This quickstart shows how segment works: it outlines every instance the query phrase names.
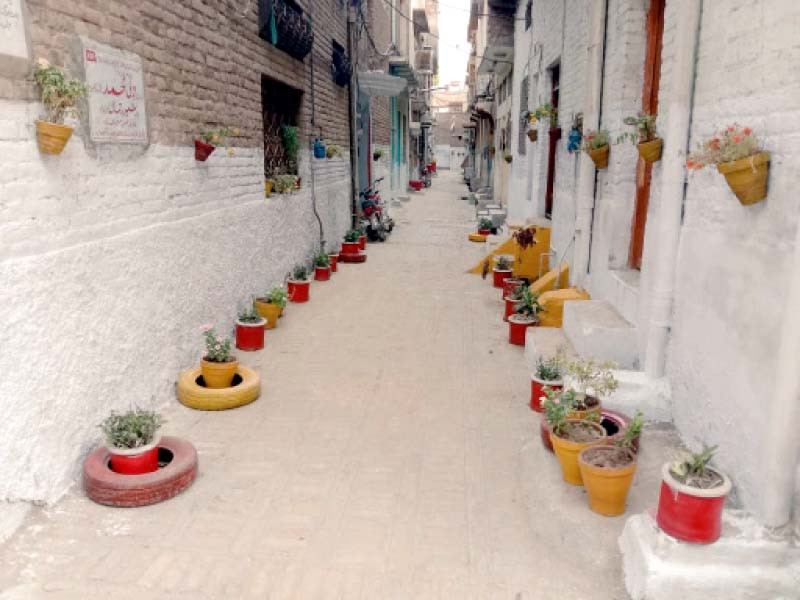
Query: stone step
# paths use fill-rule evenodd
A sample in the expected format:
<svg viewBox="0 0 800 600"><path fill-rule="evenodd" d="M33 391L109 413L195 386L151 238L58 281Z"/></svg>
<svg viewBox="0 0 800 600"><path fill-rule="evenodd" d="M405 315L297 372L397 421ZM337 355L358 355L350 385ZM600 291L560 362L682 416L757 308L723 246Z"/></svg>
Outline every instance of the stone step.
<svg viewBox="0 0 800 600"><path fill-rule="evenodd" d="M639 364L636 329L617 312L608 302L599 300L587 300L578 302L569 302L564 304L563 323L564 333L578 354L584 357L593 357L601 361L610 360L616 363L620 369L637 369Z"/></svg>

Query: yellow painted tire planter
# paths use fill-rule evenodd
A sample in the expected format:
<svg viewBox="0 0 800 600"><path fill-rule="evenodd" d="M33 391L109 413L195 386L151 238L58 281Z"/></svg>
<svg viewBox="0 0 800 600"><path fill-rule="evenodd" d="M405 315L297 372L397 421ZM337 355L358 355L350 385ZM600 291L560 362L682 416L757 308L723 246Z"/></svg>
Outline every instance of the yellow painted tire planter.
<svg viewBox="0 0 800 600"><path fill-rule="evenodd" d="M476 233L470 233L469 236L469 240L473 242L485 242L487 238L487 236Z"/></svg>
<svg viewBox="0 0 800 600"><path fill-rule="evenodd" d="M177 383L177 395L180 402L190 408L209 411L230 409L245 405L259 398L261 388L259 376L254 370L239 364L232 388L212 389L199 385L197 381L201 374L201 368L197 366L182 372Z"/></svg>

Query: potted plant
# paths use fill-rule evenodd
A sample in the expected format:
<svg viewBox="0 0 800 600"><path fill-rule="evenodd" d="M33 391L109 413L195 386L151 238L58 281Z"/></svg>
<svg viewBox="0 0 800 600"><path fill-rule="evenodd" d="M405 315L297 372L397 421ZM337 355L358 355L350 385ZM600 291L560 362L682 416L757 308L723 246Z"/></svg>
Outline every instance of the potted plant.
<svg viewBox="0 0 800 600"><path fill-rule="evenodd" d="M504 280L512 275L511 260L505 256L499 256L495 262L493 269L493 286L497 288L502 288Z"/></svg>
<svg viewBox="0 0 800 600"><path fill-rule="evenodd" d="M292 193L297 189L297 185L298 177L293 174L278 174L272 178L274 185L274 191L279 194Z"/></svg>
<svg viewBox="0 0 800 600"><path fill-rule="evenodd" d="M578 462L578 454L585 448L602 442L606 436L605 430L596 422L584 419L569 419L568 415L572 407L569 401L565 401L563 396L549 390L543 405L545 417L549 426L549 433L552 446L561 466L563 479L567 482L574 485L583 485L580 468Z"/></svg>
<svg viewBox="0 0 800 600"><path fill-rule="evenodd" d="M333 273L338 271L338 267L339 253L338 251L334 251L328 253L330 264L331 272Z"/></svg>
<svg viewBox="0 0 800 600"><path fill-rule="evenodd" d="M519 285L513 289L509 295L504 298L505 308L503 320L508 322L508 318L515 313L517 307L521 301L527 285Z"/></svg>
<svg viewBox="0 0 800 600"><path fill-rule="evenodd" d="M509 331L509 343L513 345L525 346L525 336L527 328L538 323L538 313L542 311L542 308L538 301L538 294L533 293L528 285L522 288L520 301L515 309L515 313L508 317Z"/></svg>
<svg viewBox="0 0 800 600"><path fill-rule="evenodd" d="M716 446L710 448L705 446L701 452L688 455L672 463L665 464L662 469L662 481L656 523L666 533L680 540L695 543L712 543L719 538L721 531L721 516L726 498L732 487L730 479L724 474L708 466L716 450Z"/></svg>
<svg viewBox="0 0 800 600"><path fill-rule="evenodd" d="M729 186L743 205L755 204L766 198L768 171L770 154L762 150L759 142L751 128L734 124L719 132L709 140L699 145L697 151L689 156L686 164L689 169L696 170L712 164L717 165L718 171L724 175Z"/></svg>
<svg viewBox="0 0 800 600"><path fill-rule="evenodd" d="M599 362L593 358L576 360L567 365L567 370L569 374L569 389L563 392L572 396L573 411L569 418L584 418L589 411L599 415L601 407L600 397L605 396L616 390L619 384L613 373L614 363L609 361Z"/></svg>
<svg viewBox="0 0 800 600"><path fill-rule="evenodd" d="M269 198L270 197L275 184L274 180L272 178L269 178L265 179L265 197Z"/></svg>
<svg viewBox="0 0 800 600"><path fill-rule="evenodd" d="M657 116L640 113L636 116L630 116L623 119L623 123L633 127L634 131L621 134L617 139L617 144L629 139L636 146L640 156L644 160L649 163L657 162L661 157L663 140L657 136L656 123Z"/></svg>
<svg viewBox="0 0 800 600"><path fill-rule="evenodd" d="M326 155L327 159L331 159L338 156L342 156L342 147L334 145L329 145L326 150Z"/></svg>
<svg viewBox="0 0 800 600"><path fill-rule="evenodd" d="M272 329L276 327L278 319L282 314L288 298L288 292L283 286L275 286L262 297L256 298L254 301L255 310L265 319L264 329Z"/></svg>
<svg viewBox="0 0 800 600"><path fill-rule="evenodd" d="M383 152L381 149L377 149L373 151L373 160L377 162L378 161L383 157Z"/></svg>
<svg viewBox="0 0 800 600"><path fill-rule="evenodd" d="M603 129L599 129L596 131L589 131L584 135L582 145L582 150L588 154L593 161L597 169L604 169L608 166L609 154L609 135L607 130Z"/></svg>
<svg viewBox="0 0 800 600"><path fill-rule="evenodd" d="M304 265L299 265L294 268L291 276L288 281L288 296L290 301L296 303L301 303L309 301L310 289L310 281L307 267Z"/></svg>
<svg viewBox="0 0 800 600"><path fill-rule="evenodd" d="M637 412L632 422L621 438L615 440L613 444L595 445L583 449L578 456L579 469L587 494L590 509L599 514L607 516L616 516L625 513L626 500L636 469L636 456L632 448L633 440L640 435L643 424L642 412Z"/></svg>
<svg viewBox="0 0 800 600"><path fill-rule="evenodd" d="M490 235L491 231L494 226L492 220L487 218L480 218L478 226L478 233L481 235Z"/></svg>
<svg viewBox="0 0 800 600"><path fill-rule="evenodd" d="M513 159L513 155L511 153L507 152L505 152L504 155L504 160L508 163L510 164L511 163Z"/></svg>
<svg viewBox="0 0 800 600"><path fill-rule="evenodd" d="M101 423L100 427L104 434L108 450L111 455L110 460L110 469L117 473L129 475L137 475L153 472L158 469L158 445L161 437L156 435L164 420L158 413L137 408L121 414L112 411Z"/></svg>
<svg viewBox="0 0 800 600"><path fill-rule="evenodd" d="M315 272L314 279L318 281L328 281L331 275L330 258L328 254L324 252L319 252L314 258L314 264Z"/></svg>
<svg viewBox="0 0 800 600"><path fill-rule="evenodd" d="M242 350L251 351L263 349L264 345L264 332L266 321L252 306L248 309L245 309L239 312L236 324L236 347Z"/></svg>
<svg viewBox="0 0 800 600"><path fill-rule="evenodd" d="M341 254L354 255L359 253L360 247L358 242L360 234L360 230L353 228L348 230L344 236L344 241L341 250Z"/></svg>
<svg viewBox="0 0 800 600"><path fill-rule="evenodd" d="M35 81L41 89L41 99L46 111L46 120L36 120L38 145L41 152L46 154L57 155L61 153L73 133L74 128L63 123L66 117L78 118L77 102L87 94L88 87L80 80L68 78L62 70L52 65L41 57L36 64L33 75Z"/></svg>
<svg viewBox="0 0 800 600"><path fill-rule="evenodd" d="M231 355L231 339L216 334L213 325L209 324L200 328L205 337L206 353L201 362L201 373L206 388L217 389L230 387L238 368L238 362L235 357Z"/></svg>
<svg viewBox="0 0 800 600"><path fill-rule="evenodd" d="M514 291L516 289L522 285L526 284L525 280L520 278L516 278L512 277L508 277L503 280L502 291L502 297L504 300L510 296Z"/></svg>
<svg viewBox="0 0 800 600"><path fill-rule="evenodd" d="M366 248L366 229L362 224L356 227L358 234L358 239L357 239L359 250L364 251Z"/></svg>
<svg viewBox="0 0 800 600"><path fill-rule="evenodd" d="M233 156L235 152L233 148L228 146L229 137L239 135L239 128L220 127L220 128L207 130L200 134L200 139L195 139L195 159L202 162L207 160L213 151L219 146L225 146L229 156Z"/></svg>
<svg viewBox="0 0 800 600"><path fill-rule="evenodd" d="M535 226L527 226L519 229L512 234L512 238L521 251L535 245L536 241L536 234L537 230Z"/></svg>
<svg viewBox="0 0 800 600"><path fill-rule="evenodd" d="M536 366L534 372L531 376L531 387L530 408L537 412L542 412L542 398L545 394L546 388L556 392L560 391L563 387L564 364L565 358L563 348L559 348L554 356L546 359L541 356L538 357Z"/></svg>
<svg viewBox="0 0 800 600"><path fill-rule="evenodd" d="M298 127L286 124L281 124L281 137L285 155L291 170L296 170L297 164L297 159L299 148Z"/></svg>

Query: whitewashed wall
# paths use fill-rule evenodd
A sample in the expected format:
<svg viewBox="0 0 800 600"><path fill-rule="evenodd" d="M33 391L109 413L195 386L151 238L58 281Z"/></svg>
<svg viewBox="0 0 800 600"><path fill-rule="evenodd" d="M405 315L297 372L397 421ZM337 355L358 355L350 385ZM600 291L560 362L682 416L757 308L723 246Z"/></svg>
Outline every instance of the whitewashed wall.
<svg viewBox="0 0 800 600"><path fill-rule="evenodd" d="M194 161L193 148L152 145L141 157L87 156L80 138L74 135L61 157L41 156L35 142L33 120L41 111L37 105L5 101L0 103L0 283L0 330L3 340L0 356L0 390L4 417L0 425L0 455L10 457L0 463L0 499L55 502L77 478L82 458L99 440L97 425L111 408L158 407L174 401L174 384L178 373L196 363L203 352L199 324L213 321L222 332L231 331L238 307L279 282L296 263L308 259L320 243L318 225L311 208L309 153L301 157L302 192L264 198L262 149L238 147L233 158L219 148L204 164ZM326 239L338 241L349 225L349 158L315 161L317 206L324 222Z"/></svg>

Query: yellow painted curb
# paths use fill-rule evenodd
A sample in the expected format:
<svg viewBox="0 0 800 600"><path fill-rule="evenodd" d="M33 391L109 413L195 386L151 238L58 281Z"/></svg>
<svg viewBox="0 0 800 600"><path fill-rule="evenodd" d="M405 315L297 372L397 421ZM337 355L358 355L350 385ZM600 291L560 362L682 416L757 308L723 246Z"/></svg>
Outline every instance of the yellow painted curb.
<svg viewBox="0 0 800 600"><path fill-rule="evenodd" d="M218 389L206 388L197 384L196 380L202 374L199 366L186 370L180 374L177 384L177 397L181 403L190 408L209 411L230 409L245 405L257 399L260 394L260 377L255 371L240 364L236 372L242 379L241 383L233 387Z"/></svg>
<svg viewBox="0 0 800 600"><path fill-rule="evenodd" d="M589 300L590 296L588 292L574 288L567 288L563 289L547 291L541 294L538 301L544 310L539 314L540 320L540 326L547 327L562 327L564 302L569 301Z"/></svg>
<svg viewBox="0 0 800 600"><path fill-rule="evenodd" d="M473 242L485 242L487 238L487 236L476 233L470 233L469 236L469 240Z"/></svg>
<svg viewBox="0 0 800 600"><path fill-rule="evenodd" d="M525 278L531 281L537 280L539 273L539 264L540 256L549 252L551 229L544 227L537 227L534 246L521 250L512 236L493 250L489 254L467 272L474 274L482 274L485 262L489 259L489 270L493 269L495 257L501 255L514 256L513 269L513 276L517 278ZM542 261L542 269L546 271L549 267L549 257L545 257Z"/></svg>

